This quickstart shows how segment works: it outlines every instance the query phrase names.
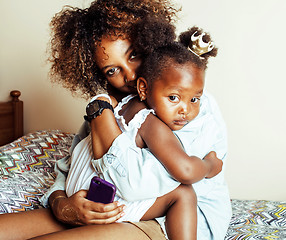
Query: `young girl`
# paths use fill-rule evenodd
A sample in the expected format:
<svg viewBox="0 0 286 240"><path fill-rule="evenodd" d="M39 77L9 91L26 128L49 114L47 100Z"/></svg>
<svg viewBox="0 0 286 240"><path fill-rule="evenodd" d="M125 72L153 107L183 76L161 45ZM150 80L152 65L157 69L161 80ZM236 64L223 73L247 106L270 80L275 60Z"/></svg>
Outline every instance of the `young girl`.
<svg viewBox="0 0 286 240"><path fill-rule="evenodd" d="M115 109L115 116L122 131L128 134L133 146L134 151L138 151L138 148L148 148L162 163L173 177L180 182L186 184L191 184L205 177L214 177L221 169L221 162L216 157L214 152L207 155L202 162L198 157L187 157L175 136L170 136L170 131L166 131L167 126L173 131L181 129L198 115L201 97L203 93L204 83L204 73L208 56L215 55L216 51L210 43L205 43L201 40L195 42L190 39L199 38L203 34L196 27L187 32L192 34L189 39L191 52L185 47L178 43L172 43L154 50L146 59L143 65L140 77L137 82L137 89L139 96L130 95L123 99ZM130 221L148 220L166 215L167 234L170 239L196 239L196 199L191 187L182 185L174 190L173 186L167 186L168 192L158 194L159 198L141 201L149 197L146 196L133 201L137 192L123 190L119 187L116 200L127 205L126 214L121 220ZM68 196L81 189L88 189L90 180L93 175L100 175L112 182L117 186L125 185L125 189L128 184L123 184L127 179L122 172L131 166L121 166L120 159L115 159L111 157L92 160L96 172L91 168L90 163L93 155L91 145L91 138L87 136L76 148L72 158L71 169L68 176L66 189ZM121 172L121 177L114 177L114 172ZM199 57L194 54L207 55L204 57ZM209 45L203 50L202 45ZM151 66L155 61L157 66ZM141 188L136 191L141 193ZM158 178L162 173L158 172ZM121 197L125 196L125 202ZM163 125L159 118L165 123Z"/></svg>

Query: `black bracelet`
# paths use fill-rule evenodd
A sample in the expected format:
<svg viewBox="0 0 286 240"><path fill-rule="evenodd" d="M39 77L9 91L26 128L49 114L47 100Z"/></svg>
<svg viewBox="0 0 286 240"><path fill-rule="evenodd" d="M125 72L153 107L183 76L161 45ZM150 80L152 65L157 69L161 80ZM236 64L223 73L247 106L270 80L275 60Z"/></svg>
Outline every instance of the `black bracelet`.
<svg viewBox="0 0 286 240"><path fill-rule="evenodd" d="M114 111L112 105L106 101L100 100L95 100L93 101L87 105L86 110L87 115L84 116L84 119L89 122L91 122L91 120L101 115L104 109L108 109L112 110L113 113Z"/></svg>

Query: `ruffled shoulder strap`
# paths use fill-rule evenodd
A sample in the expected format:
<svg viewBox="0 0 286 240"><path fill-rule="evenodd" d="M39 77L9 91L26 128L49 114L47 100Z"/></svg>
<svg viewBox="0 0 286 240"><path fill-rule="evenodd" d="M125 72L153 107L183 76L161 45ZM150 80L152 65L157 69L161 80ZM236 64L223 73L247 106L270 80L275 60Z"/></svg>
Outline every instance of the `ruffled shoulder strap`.
<svg viewBox="0 0 286 240"><path fill-rule="evenodd" d="M129 122L128 127L135 128L138 130L145 121L148 115L151 113L155 115L155 111L152 109L142 109L137 113L136 113L132 120Z"/></svg>
<svg viewBox="0 0 286 240"><path fill-rule="evenodd" d="M119 113L120 111L123 107L126 104L132 99L138 95L131 94L124 98L122 100L116 107L114 110L114 114L118 124L120 128L123 132L130 132L127 134L131 134L132 138L135 138L136 134L137 134L138 130L144 122L149 114L151 113L155 115L155 111L152 109L142 109L134 115L133 119L130 120L128 124L126 124L125 119Z"/></svg>
<svg viewBox="0 0 286 240"><path fill-rule="evenodd" d="M125 104L126 104L132 99L136 96L138 95L135 94L131 94L127 96L122 99L114 109L114 114L116 118L120 118L121 116L119 115L119 111L122 109Z"/></svg>

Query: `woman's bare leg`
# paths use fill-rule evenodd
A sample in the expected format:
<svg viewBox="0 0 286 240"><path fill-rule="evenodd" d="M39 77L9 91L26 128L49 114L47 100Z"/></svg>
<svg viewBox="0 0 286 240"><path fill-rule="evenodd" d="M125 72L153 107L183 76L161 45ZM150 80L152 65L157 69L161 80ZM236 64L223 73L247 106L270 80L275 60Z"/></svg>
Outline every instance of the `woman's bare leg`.
<svg viewBox="0 0 286 240"><path fill-rule="evenodd" d="M181 185L171 192L161 197L157 198L156 202L152 206L144 215L141 220L147 220L152 219L166 215L166 229L168 236L170 240L180 239L193 240L197 239L197 200L196 195L191 185Z"/></svg>
<svg viewBox="0 0 286 240"><path fill-rule="evenodd" d="M10 240L11 239L26 239L41 235L50 233L60 231L67 229L66 227L56 220L53 216L52 212L48 209L35 209L37 210L25 211L27 212L14 213L0 214L0 224L1 228L0 233L0 239Z"/></svg>
<svg viewBox="0 0 286 240"><path fill-rule="evenodd" d="M133 239L140 240L150 240L150 238L141 230L135 226L129 223L111 223L113 224L99 225L91 225L78 227L64 231L54 233L39 237L33 238L33 240L59 240L59 239L63 240L67 239L68 240L76 240L80 239L89 240L89 239L96 240L135 240ZM165 239L162 233L160 237L153 240Z"/></svg>

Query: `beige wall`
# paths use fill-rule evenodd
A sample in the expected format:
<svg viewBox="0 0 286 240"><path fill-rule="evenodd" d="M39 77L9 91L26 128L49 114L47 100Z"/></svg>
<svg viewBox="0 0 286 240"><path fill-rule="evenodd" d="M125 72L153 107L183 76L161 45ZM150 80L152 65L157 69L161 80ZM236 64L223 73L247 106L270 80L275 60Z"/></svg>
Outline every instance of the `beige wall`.
<svg viewBox="0 0 286 240"><path fill-rule="evenodd" d="M76 4L80 7L85 5L88 1L79 1L47 0L43 1L31 0L24 1L16 0L9 1L5 0L0 0L0 7L1 11L0 20L0 44L1 48L0 53L0 101L8 98L10 89L19 89L22 93L21 99L24 101L24 132L29 132L41 129L60 129L73 132L77 131L83 119L84 108L85 104L83 100L73 98L70 93L58 85L52 85L48 79L48 71L49 67L46 62L47 57L46 50L49 37L49 23L53 15L61 9L68 1L72 6Z"/></svg>
<svg viewBox="0 0 286 240"><path fill-rule="evenodd" d="M286 143L285 139L286 133L286 96L284 92L286 88L286 82L284 71L286 50L283 44L286 38L285 25L286 0L254 0L250 1L244 0L239 1L227 0L203 0L199 1L187 0L177 0L183 7L178 24L178 32L182 31L193 25L197 25L210 32L219 48L219 54L217 58L210 61L207 73L207 88L216 98L220 106L228 127L229 139L229 151L226 177L230 188L231 197L243 199L261 199L286 200L285 181L286 159L285 155ZM41 129L61 129L65 131L76 132L81 123L86 101L71 97L71 94L57 85L52 86L47 77L48 67L45 62L46 57L45 52L49 36L48 25L51 18L68 1L58 0L48 0L44 1L32 0L23 1L17 0L0 0L0 70L0 101L8 100L9 90L18 89L22 91L22 99L25 105L25 133ZM68 4L82 6L87 5L90 1L74 0Z"/></svg>

